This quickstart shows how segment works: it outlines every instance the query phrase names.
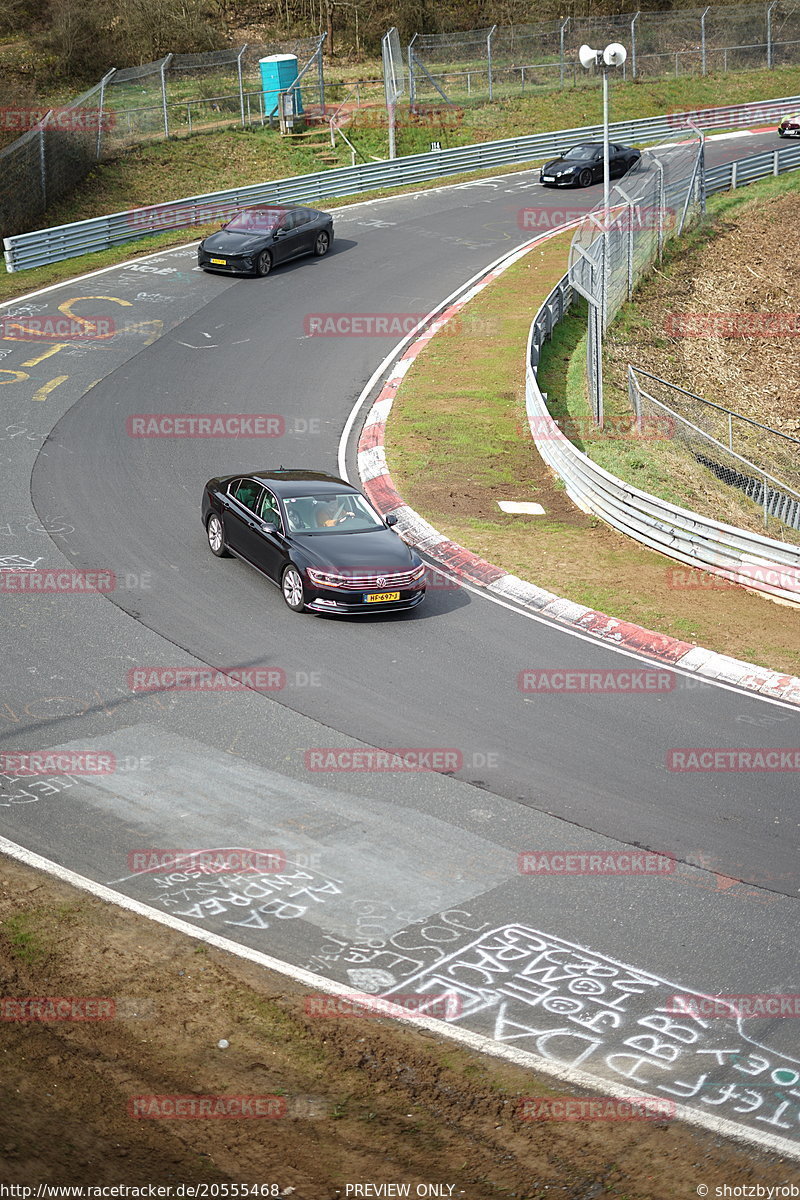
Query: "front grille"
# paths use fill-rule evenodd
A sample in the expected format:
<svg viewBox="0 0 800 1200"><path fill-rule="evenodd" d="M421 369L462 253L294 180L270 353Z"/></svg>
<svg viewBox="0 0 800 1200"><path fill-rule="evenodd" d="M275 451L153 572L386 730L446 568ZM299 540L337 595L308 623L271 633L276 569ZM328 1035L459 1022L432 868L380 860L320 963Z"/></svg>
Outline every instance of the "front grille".
<svg viewBox="0 0 800 1200"><path fill-rule="evenodd" d="M324 576L329 582L316 585L322 587L327 586L356 591L380 591L404 589L412 586L419 581L423 574L418 567L405 572L383 573L344 574L325 572Z"/></svg>

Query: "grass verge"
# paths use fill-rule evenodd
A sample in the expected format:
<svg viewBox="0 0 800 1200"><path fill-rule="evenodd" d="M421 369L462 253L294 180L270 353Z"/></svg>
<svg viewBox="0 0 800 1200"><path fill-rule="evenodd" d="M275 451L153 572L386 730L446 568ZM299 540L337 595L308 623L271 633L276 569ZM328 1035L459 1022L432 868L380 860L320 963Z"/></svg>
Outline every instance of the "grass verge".
<svg viewBox="0 0 800 1200"><path fill-rule="evenodd" d="M563 596L623 619L778 670L800 674L797 613L700 572L676 570L670 560L631 541L573 505L544 464L530 438L525 419L525 342L529 325L543 299L565 271L569 233L537 247L472 301L460 323L436 336L416 360L398 392L387 429L387 455L398 492L447 536L509 571ZM553 397L568 369L572 387L583 364L574 343L585 327L562 323L549 351L548 381ZM545 510L545 516L509 515L498 510L499 499L538 502ZM639 447L623 451L628 455L640 454Z"/></svg>

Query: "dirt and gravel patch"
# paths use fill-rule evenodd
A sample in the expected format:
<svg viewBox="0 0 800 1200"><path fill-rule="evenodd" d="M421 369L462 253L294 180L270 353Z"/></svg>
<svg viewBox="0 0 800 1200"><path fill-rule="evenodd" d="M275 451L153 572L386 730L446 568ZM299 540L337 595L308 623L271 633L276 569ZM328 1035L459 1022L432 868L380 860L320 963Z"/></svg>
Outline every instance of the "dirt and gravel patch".
<svg viewBox="0 0 800 1200"><path fill-rule="evenodd" d="M580 1200L601 1194L650 1200L694 1196L696 1185L776 1185L800 1178L793 1164L670 1121L522 1122L516 1115L520 1096L569 1095L562 1085L382 1018L325 1020L306 1015L302 986L101 901L4 856L0 860L0 984L2 997L103 997L116 1002L116 1019L82 1023L0 1021L0 1156L3 1184L220 1183L230 1181L277 1185L295 1200L338 1200L352 1183L411 1183L451 1184L456 1200L489 1200L504 1197ZM138 1119L127 1115L131 1096L280 1096L286 1115L278 1119Z"/></svg>
<svg viewBox="0 0 800 1200"><path fill-rule="evenodd" d="M800 241L790 233L800 225L800 190L756 199L708 220L700 238L695 238L637 291L633 310L620 333L613 329L606 345L616 384L624 386L626 363L640 364L657 375L792 436L800 438L800 285ZM679 333L681 316L694 319L684 324L691 337ZM782 336L774 331L781 328L792 330ZM795 446L795 470L800 470Z"/></svg>

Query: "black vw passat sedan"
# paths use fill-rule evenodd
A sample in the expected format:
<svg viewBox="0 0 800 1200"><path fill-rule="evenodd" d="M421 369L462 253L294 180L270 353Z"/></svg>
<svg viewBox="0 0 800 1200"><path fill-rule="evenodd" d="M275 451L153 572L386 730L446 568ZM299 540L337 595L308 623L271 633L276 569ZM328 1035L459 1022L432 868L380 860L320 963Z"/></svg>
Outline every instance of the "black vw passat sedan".
<svg viewBox="0 0 800 1200"><path fill-rule="evenodd" d="M201 241L198 248L198 265L205 270L227 273L266 276L274 266L305 254L313 254L320 258L327 254L333 242L333 219L331 214L305 207L304 206L258 206L244 209L218 231Z"/></svg>
<svg viewBox="0 0 800 1200"><path fill-rule="evenodd" d="M336 477L320 472L296 469L280 469L213 478L206 485L201 512L211 551L220 558L232 553L248 562L278 586L288 607L299 613L305 608L321 613L349 614L413 608L423 600L426 586L426 566L390 527L397 523L392 514L383 520L355 487Z"/></svg>
<svg viewBox="0 0 800 1200"><path fill-rule="evenodd" d="M540 182L546 186L575 186L586 187L603 179L603 142L589 142L577 145L566 151L560 157L545 164L540 170ZM617 144L609 144L609 177L614 178L623 175L640 159L641 155L637 149Z"/></svg>

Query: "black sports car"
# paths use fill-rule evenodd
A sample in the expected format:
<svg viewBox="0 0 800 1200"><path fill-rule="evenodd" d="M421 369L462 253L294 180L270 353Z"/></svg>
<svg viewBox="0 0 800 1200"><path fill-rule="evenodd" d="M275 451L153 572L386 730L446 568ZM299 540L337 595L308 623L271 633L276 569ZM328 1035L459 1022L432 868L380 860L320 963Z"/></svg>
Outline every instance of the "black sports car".
<svg viewBox="0 0 800 1200"><path fill-rule="evenodd" d="M266 276L274 266L304 254L312 254L321 257L327 254L333 242L333 217L328 213L300 206L270 206L263 205L244 209L218 231L201 241L198 248L198 265L205 270L234 274Z"/></svg>
<svg viewBox="0 0 800 1200"><path fill-rule="evenodd" d="M540 170L540 182L546 186L575 186L586 187L603 179L603 142L588 142L579 144L564 152L560 157L545 164ZM611 178L622 176L640 159L641 155L637 149L617 144L609 144L609 173Z"/></svg>
<svg viewBox="0 0 800 1200"><path fill-rule="evenodd" d="M423 600L426 587L426 566L391 528L398 520L391 514L384 521L352 485L334 476L315 471L282 468L211 479L206 485L202 505L202 517L211 551L220 558L232 553L251 564L280 588L286 604L297 613L307 608L319 613L349 614L413 608Z"/></svg>

